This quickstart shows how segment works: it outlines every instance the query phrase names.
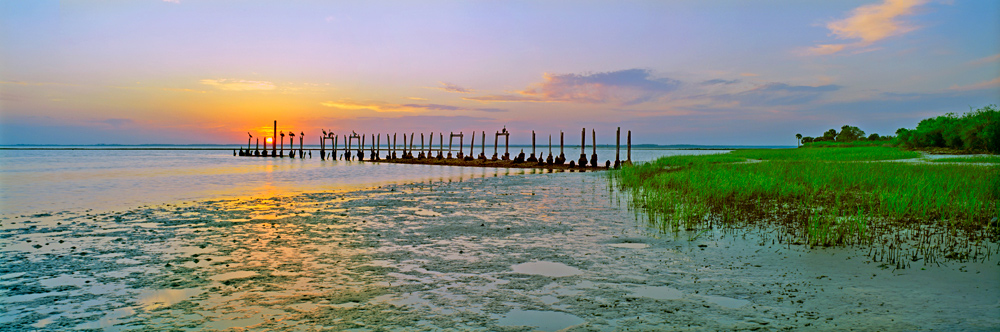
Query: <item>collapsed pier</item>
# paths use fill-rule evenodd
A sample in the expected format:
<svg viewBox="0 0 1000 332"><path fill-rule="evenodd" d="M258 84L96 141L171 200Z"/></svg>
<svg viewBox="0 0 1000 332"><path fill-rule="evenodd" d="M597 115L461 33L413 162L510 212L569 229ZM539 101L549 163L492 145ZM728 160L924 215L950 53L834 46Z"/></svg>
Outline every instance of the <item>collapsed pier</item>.
<svg viewBox="0 0 1000 332"><path fill-rule="evenodd" d="M420 145L416 145L416 133L400 133L385 134L386 143L382 143L382 134L359 134L353 131L349 134L339 135L325 129L319 139L319 149L303 149L304 132L300 132L298 150L294 146L295 132L289 132L289 150L285 152L284 144L285 132L277 132L277 121L275 121L273 136L265 138L265 144L262 151L258 137L254 150L250 149L253 135L249 133L247 148L234 151L234 155L248 157L301 158L312 157L312 152L317 151L321 160L342 160L453 166L556 169L571 170L595 170L616 169L631 163L631 130L627 132L625 161L621 159L621 127L616 130L616 151L614 161L608 159L601 163L597 154L596 129L591 129L591 155L587 154L587 128L581 130L580 156L576 159L566 158L565 133L560 131L559 135L558 156L553 151L552 134L548 138L548 155L538 149L536 132L532 131L530 155L523 150L512 156L510 152L510 133L505 127L491 135L494 139L492 156L487 157L487 131L472 131L467 155L464 143L465 133L449 132L447 148L444 144L445 134L438 131L438 145L434 146L434 131L428 134L420 133ZM477 132L481 134L479 154L475 156ZM499 137L504 137L504 152L499 154ZM271 145L270 153L267 145L269 140ZM455 150L455 138L459 139Z"/></svg>

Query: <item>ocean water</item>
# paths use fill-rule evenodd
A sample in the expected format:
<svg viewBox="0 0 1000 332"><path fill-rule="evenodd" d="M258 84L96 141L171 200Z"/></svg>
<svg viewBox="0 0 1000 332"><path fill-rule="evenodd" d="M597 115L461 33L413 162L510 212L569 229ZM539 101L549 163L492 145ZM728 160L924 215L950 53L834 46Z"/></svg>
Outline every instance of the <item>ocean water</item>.
<svg viewBox="0 0 1000 332"><path fill-rule="evenodd" d="M84 147L75 150L21 149L0 151L0 216L84 210L105 211L148 205L222 198L277 196L308 192L349 190L398 183L438 181L456 181L464 179L541 172L543 170L431 166L332 160L321 161L316 152L311 159L233 157L233 150L224 150L216 145L181 150L174 149L125 148L112 150L100 150ZM719 153L725 151L705 150L633 149L631 159L637 163L669 155ZM599 160L614 160L615 149L598 148ZM568 150L570 159L578 158L577 150ZM523 147L511 147L512 155Z"/></svg>

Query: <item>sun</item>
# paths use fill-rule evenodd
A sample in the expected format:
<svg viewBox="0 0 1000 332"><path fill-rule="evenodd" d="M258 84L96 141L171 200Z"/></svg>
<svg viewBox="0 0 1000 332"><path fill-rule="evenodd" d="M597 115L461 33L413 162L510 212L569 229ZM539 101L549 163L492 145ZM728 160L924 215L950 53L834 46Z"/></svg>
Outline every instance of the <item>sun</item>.
<svg viewBox="0 0 1000 332"><path fill-rule="evenodd" d="M273 141L272 137L267 137L266 139L266 143L269 144L273 142Z"/></svg>

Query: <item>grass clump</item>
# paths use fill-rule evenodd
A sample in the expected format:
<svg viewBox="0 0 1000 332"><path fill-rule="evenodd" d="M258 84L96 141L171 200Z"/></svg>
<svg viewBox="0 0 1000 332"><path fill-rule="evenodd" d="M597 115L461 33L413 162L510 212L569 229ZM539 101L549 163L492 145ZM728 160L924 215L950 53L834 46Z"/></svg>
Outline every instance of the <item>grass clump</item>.
<svg viewBox="0 0 1000 332"><path fill-rule="evenodd" d="M995 241L997 237L997 201L1000 196L1000 168L975 165L884 162L879 161L916 158L920 153L884 147L765 150L740 150L718 155L665 157L652 162L623 168L610 174L616 184L632 193L632 204L649 212L653 224L664 232L691 231L717 226L738 227L777 225L782 229L781 239L793 243L816 246L857 245L881 249L873 253L897 262L904 244L909 243L911 259L926 258L930 260L960 252L966 257L980 257L969 241Z"/></svg>

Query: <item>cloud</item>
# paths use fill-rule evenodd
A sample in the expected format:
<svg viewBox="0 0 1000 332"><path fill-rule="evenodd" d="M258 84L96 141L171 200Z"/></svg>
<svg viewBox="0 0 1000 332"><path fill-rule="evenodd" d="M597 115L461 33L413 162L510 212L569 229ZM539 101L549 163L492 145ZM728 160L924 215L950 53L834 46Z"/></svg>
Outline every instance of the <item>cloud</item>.
<svg viewBox="0 0 1000 332"><path fill-rule="evenodd" d="M509 110L494 108L471 108L458 106L438 104L398 104L374 102L372 103L361 103L350 101L343 101L332 101L322 102L321 105L323 106L348 110L369 110L377 112L415 112L424 110L433 111L467 111L490 112L506 112Z"/></svg>
<svg viewBox="0 0 1000 332"><path fill-rule="evenodd" d="M475 90L469 89L453 84L444 82L439 83L443 86L439 87L435 88L448 92L463 93L471 93L475 92Z"/></svg>
<svg viewBox="0 0 1000 332"><path fill-rule="evenodd" d="M713 79L711 80L704 81L700 84L705 85L729 85L739 83L742 81L738 79L733 80Z"/></svg>
<svg viewBox="0 0 1000 332"><path fill-rule="evenodd" d="M626 105L632 105L654 100L676 90L680 84L679 81L667 78L653 78L650 70L642 69L629 69L617 71L597 73L579 74L544 74L544 80L514 94L469 97L463 99L487 102L571 102L596 104L611 103Z"/></svg>
<svg viewBox="0 0 1000 332"><path fill-rule="evenodd" d="M801 86L790 85L783 83L768 83L749 90L737 93L714 96L713 99L730 102L737 102L743 106L780 106L804 104L820 98L823 94L841 89L839 85Z"/></svg>
<svg viewBox="0 0 1000 332"><path fill-rule="evenodd" d="M866 5L854 9L847 18L831 22L826 25L833 37L844 40L859 40L853 43L835 44L821 44L806 50L806 54L821 55L833 54L848 49L855 49L869 46L880 40L914 31L917 27L902 21L902 17L913 15L916 7L924 4L927 0L886 0L882 3Z"/></svg>
<svg viewBox="0 0 1000 332"><path fill-rule="evenodd" d="M180 0L163 0L163 2L173 3L175 4L179 4L180 2Z"/></svg>
<svg viewBox="0 0 1000 332"><path fill-rule="evenodd" d="M1000 87L1000 76L991 80L963 86L954 85L949 88L949 90L956 90L960 91L977 90L994 88Z"/></svg>
<svg viewBox="0 0 1000 332"><path fill-rule="evenodd" d="M199 81L202 84L212 86L220 90L235 91L245 91L268 90L272 90L276 89L276 85L271 82L265 81L252 81L246 80L224 79L203 79Z"/></svg>
<svg viewBox="0 0 1000 332"><path fill-rule="evenodd" d="M407 97L407 99L419 101L426 101L429 99L417 97Z"/></svg>
<svg viewBox="0 0 1000 332"><path fill-rule="evenodd" d="M990 64L994 64L998 62L1000 62L1000 54L996 54L994 55L974 60L968 63L971 65L977 66L981 65Z"/></svg>

